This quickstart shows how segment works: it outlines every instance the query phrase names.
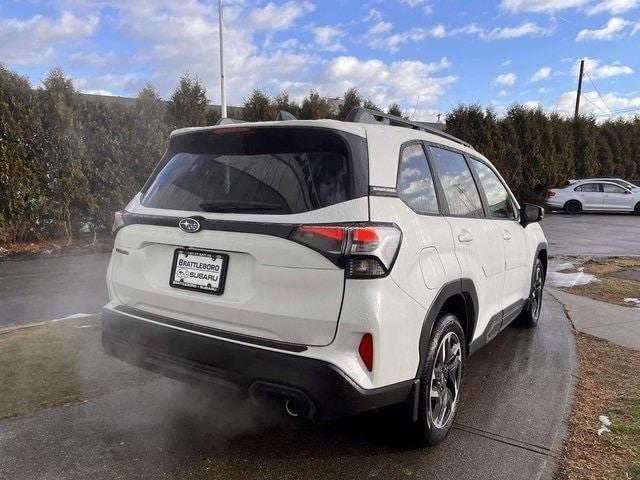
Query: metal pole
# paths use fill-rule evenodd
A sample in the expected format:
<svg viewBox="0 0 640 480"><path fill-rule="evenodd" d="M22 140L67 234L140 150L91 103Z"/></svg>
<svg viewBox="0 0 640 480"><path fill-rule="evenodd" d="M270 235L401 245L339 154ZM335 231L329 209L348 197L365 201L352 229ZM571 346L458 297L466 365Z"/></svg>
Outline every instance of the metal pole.
<svg viewBox="0 0 640 480"><path fill-rule="evenodd" d="M221 88L221 118L227 118L227 102L225 88L225 77L224 54L224 29L223 22L223 1L219 0L219 32L220 40L219 38L220 48L220 66Z"/></svg>
<svg viewBox="0 0 640 480"><path fill-rule="evenodd" d="M583 78L584 68L584 64L585 64L584 60L581 60L579 77L575 109L574 120L577 120L579 116L579 111L581 94Z"/></svg>

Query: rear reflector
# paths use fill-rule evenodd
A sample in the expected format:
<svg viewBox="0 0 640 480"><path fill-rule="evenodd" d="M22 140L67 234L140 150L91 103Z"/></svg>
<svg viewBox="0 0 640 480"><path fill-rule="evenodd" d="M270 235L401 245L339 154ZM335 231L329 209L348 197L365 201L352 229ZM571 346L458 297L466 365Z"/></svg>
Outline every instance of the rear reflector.
<svg viewBox="0 0 640 480"><path fill-rule="evenodd" d="M373 339L371 333L365 333L362 338L358 350L360 356L367 370L371 372L373 368Z"/></svg>
<svg viewBox="0 0 640 480"><path fill-rule="evenodd" d="M547 197L552 197L556 195L556 192L554 192L550 190L548 190L546 194Z"/></svg>
<svg viewBox="0 0 640 480"><path fill-rule="evenodd" d="M401 243L401 233L398 227L392 224L371 224L339 225L301 225L290 235L290 239L309 247L324 255L337 265L345 269L347 278L377 278L386 276L392 268Z"/></svg>

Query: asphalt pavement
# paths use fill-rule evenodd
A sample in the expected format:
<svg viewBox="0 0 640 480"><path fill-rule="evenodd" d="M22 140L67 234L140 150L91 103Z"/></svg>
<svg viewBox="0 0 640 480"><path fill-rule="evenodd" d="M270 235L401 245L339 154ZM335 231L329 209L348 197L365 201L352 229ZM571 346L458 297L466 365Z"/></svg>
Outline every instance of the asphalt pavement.
<svg viewBox="0 0 640 480"><path fill-rule="evenodd" d="M410 448L382 416L373 413L322 424L283 417L280 412L238 401L217 393L198 390L159 376L148 383L124 388L79 404L52 408L30 415L0 421L0 479L56 479L90 478L94 480L124 478L300 479L305 478L342 479L379 478L457 479L551 479L564 429L576 361L573 336L563 310L557 302L546 295L540 326L533 330L509 328L468 361L460 410L455 426L444 444L434 448Z"/></svg>
<svg viewBox="0 0 640 480"><path fill-rule="evenodd" d="M107 301L106 274L110 253L82 254L63 256L53 256L39 255L31 258L7 259L0 261L0 327L45 321L78 313L96 313Z"/></svg>
<svg viewBox="0 0 640 480"><path fill-rule="evenodd" d="M640 255L640 216L625 214L592 214L570 215L562 213L550 213L542 220L542 225L549 242L550 256L573 256L577 255L592 256L611 256Z"/></svg>

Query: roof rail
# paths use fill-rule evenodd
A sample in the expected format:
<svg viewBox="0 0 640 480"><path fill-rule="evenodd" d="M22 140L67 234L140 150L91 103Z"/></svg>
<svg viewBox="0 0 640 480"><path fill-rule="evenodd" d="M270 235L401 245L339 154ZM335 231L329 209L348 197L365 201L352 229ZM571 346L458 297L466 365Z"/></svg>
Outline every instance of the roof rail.
<svg viewBox="0 0 640 480"><path fill-rule="evenodd" d="M395 116L374 110L359 107L352 110L347 117L346 121L357 123L379 124L409 128L433 134L473 149L474 147L469 143L454 136L433 128Z"/></svg>

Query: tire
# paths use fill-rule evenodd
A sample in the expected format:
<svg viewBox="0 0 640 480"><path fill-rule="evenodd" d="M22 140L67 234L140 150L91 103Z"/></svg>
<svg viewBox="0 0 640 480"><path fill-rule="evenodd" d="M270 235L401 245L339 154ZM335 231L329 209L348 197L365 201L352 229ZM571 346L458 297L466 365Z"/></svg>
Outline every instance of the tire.
<svg viewBox="0 0 640 480"><path fill-rule="evenodd" d="M433 446L442 442L447 436L454 422L461 396L461 387L466 348L465 337L460 321L454 314L442 314L437 320L427 347L427 353L420 378L420 385L418 409L418 418L416 422L411 422L412 418L406 418L412 443L421 446Z"/></svg>
<svg viewBox="0 0 640 480"><path fill-rule="evenodd" d="M582 211L582 206L580 202L576 200L571 200L567 202L566 202L563 208L566 213L569 214L573 215L578 214Z"/></svg>
<svg viewBox="0 0 640 480"><path fill-rule="evenodd" d="M542 296L544 288L545 276L544 267L540 258L537 258L534 264L532 275L532 279L529 297L526 306L518 318L516 323L520 326L526 328L533 328L537 326L539 319L542 306Z"/></svg>
<svg viewBox="0 0 640 480"><path fill-rule="evenodd" d="M638 202L635 206L633 213L635 215L640 215L640 202Z"/></svg>

